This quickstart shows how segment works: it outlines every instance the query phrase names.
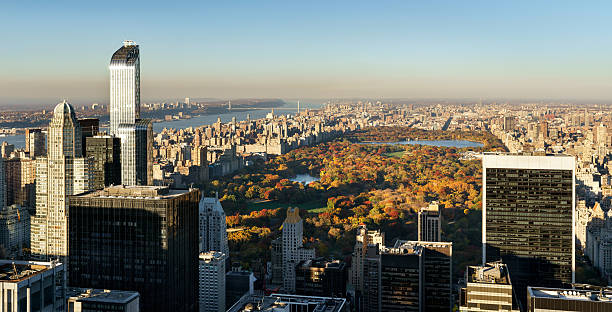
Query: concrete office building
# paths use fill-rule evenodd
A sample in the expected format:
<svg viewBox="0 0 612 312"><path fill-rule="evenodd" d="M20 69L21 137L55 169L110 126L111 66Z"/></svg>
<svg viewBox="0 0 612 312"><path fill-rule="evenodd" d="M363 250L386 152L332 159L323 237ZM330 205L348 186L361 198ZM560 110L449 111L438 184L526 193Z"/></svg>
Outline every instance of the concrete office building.
<svg viewBox="0 0 612 312"><path fill-rule="evenodd" d="M82 288L70 287L67 291L67 312L140 312L139 303L139 293L134 291L124 291L101 289Z"/></svg>
<svg viewBox="0 0 612 312"><path fill-rule="evenodd" d="M72 105L64 101L55 107L52 120L48 128L48 150L47 157L40 157L36 159L36 214L32 216L31 229L31 250L33 258L45 260L60 257L63 262L68 254L68 196L85 192L89 190L90 172L90 162L82 156L81 130Z"/></svg>
<svg viewBox="0 0 612 312"><path fill-rule="evenodd" d="M466 312L504 311L511 312L519 312L518 307L516 302L509 273L506 265L500 262L488 263L483 266L469 266L466 271L466 285L461 289L460 298L460 312Z"/></svg>
<svg viewBox="0 0 612 312"><path fill-rule="evenodd" d="M575 225L574 221L575 193L575 158L570 156L536 156L493 154L485 154L482 159L483 171L483 212L482 219L483 264L500 260L507 265L520 303L526 296L526 286L559 287L574 282L575 264Z"/></svg>
<svg viewBox="0 0 612 312"><path fill-rule="evenodd" d="M12 312L31 311L65 312L66 288L65 270L63 264L58 262L41 262L6 260L0 260L0 303L2 311Z"/></svg>
<svg viewBox="0 0 612 312"><path fill-rule="evenodd" d="M421 208L418 213L418 240L420 241L437 242L442 241L441 236L441 214L438 202L432 202L426 207Z"/></svg>
<svg viewBox="0 0 612 312"><path fill-rule="evenodd" d="M224 312L226 308L225 301L225 291L226 287L225 272L225 263L226 255L220 252L214 251L200 253L199 258L199 312Z"/></svg>
<svg viewBox="0 0 612 312"><path fill-rule="evenodd" d="M197 311L198 263L198 207L200 192L196 189L180 190L151 186L112 186L104 189L70 197L70 244L71 248L69 272L70 286L90 288L139 291L141 298L142 311Z"/></svg>
<svg viewBox="0 0 612 312"><path fill-rule="evenodd" d="M527 294L527 312L550 312L583 311L612 311L612 288L586 289L563 289L539 287L528 287Z"/></svg>

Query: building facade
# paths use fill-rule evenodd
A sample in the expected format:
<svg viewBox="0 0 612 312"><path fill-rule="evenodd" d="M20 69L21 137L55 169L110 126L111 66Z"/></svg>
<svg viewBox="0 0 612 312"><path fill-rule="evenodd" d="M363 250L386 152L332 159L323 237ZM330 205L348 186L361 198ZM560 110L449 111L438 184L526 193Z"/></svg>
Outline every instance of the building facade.
<svg viewBox="0 0 612 312"><path fill-rule="evenodd" d="M441 236L441 214L438 202L434 202L425 207L421 208L418 213L418 240L420 241L437 242L442 241Z"/></svg>
<svg viewBox="0 0 612 312"><path fill-rule="evenodd" d="M214 197L205 197L203 196L200 201L199 206L199 222L200 244L200 252L215 251L221 252L227 257L229 257L229 252L226 225L226 217L222 206L218 198Z"/></svg>
<svg viewBox="0 0 612 312"><path fill-rule="evenodd" d="M199 312L224 312L226 308L225 302L226 296L225 292L226 288L225 271L225 263L226 255L220 252L212 251L199 253Z"/></svg>
<svg viewBox="0 0 612 312"><path fill-rule="evenodd" d="M315 258L315 253L314 249L308 249L303 247L303 221L299 215L299 208L287 208L287 217L282 226L282 249L283 287L285 291L291 293L295 292L295 272L297 264L301 261Z"/></svg>
<svg viewBox="0 0 612 312"><path fill-rule="evenodd" d="M92 158L93 164L93 170L91 186L92 189L102 189L107 186L116 185L121 185L121 165L120 160L121 156L120 139L107 135L87 137L85 142L86 146L86 152L85 157Z"/></svg>
<svg viewBox="0 0 612 312"><path fill-rule="evenodd" d="M110 73L110 135L117 135L120 124L135 124L136 119L140 118L140 69L139 46L132 41L124 41L123 46L114 53L111 59L109 67Z"/></svg>
<svg viewBox="0 0 612 312"><path fill-rule="evenodd" d="M30 221L30 215L27 209L18 205L5 206L0 211L0 244L4 249L5 257L12 259L18 258L24 254L23 250L30 247L30 230L31 226Z"/></svg>
<svg viewBox="0 0 612 312"><path fill-rule="evenodd" d="M527 312L555 312L578 311L612 311L612 288L607 288L579 289L567 289L536 287L528 287L527 294Z"/></svg>
<svg viewBox="0 0 612 312"><path fill-rule="evenodd" d="M41 262L6 260L0 260L0 303L3 311L11 312L32 311L65 312L66 306L66 281L65 268L64 264L57 262Z"/></svg>
<svg viewBox="0 0 612 312"><path fill-rule="evenodd" d="M152 149L153 133L152 124L149 119L138 119L134 124L120 124L116 132L116 136L120 138L121 144L121 180L124 185L153 185L152 167L153 165Z"/></svg>
<svg viewBox="0 0 612 312"><path fill-rule="evenodd" d="M296 295L321 296L346 297L346 288L348 277L347 264L339 260L328 261L319 257L318 259L306 260L299 262L296 269Z"/></svg>
<svg viewBox="0 0 612 312"><path fill-rule="evenodd" d="M500 262L488 263L483 266L469 266L466 271L465 286L461 289L460 298L460 306L459 310L462 312L476 312L495 311L518 312L518 307L515 298L509 273L506 265Z"/></svg>
<svg viewBox="0 0 612 312"><path fill-rule="evenodd" d="M70 244L71 248L69 269L70 285L78 287L125 290L131 290L140 292L143 311L197 311L198 263L198 204L201 193L197 190L175 190L164 187L142 186L112 186L104 189L70 197Z"/></svg>
<svg viewBox="0 0 612 312"><path fill-rule="evenodd" d="M82 157L81 131L72 106L65 101L55 107L52 120L48 128L48 152L47 157L40 157L36 159L36 214L32 216L31 229L31 255L37 259L48 259L60 257L63 261L68 254L68 196L85 192L89 190L90 173L90 162Z"/></svg>
<svg viewBox="0 0 612 312"><path fill-rule="evenodd" d="M101 289L82 288L70 287L67 291L67 312L139 312L139 293L134 291L124 291Z"/></svg>
<svg viewBox="0 0 612 312"><path fill-rule="evenodd" d="M561 287L574 281L575 259L574 203L575 199L575 158L568 156L532 156L487 154L482 157L483 171L483 220L482 225L483 263L501 260L506 264L513 279L513 285L517 292L519 300L524 300L527 286Z"/></svg>
<svg viewBox="0 0 612 312"><path fill-rule="evenodd" d="M42 130L38 128L29 128L25 130L25 152L28 153L31 158L35 158L37 157L46 155L46 137Z"/></svg>

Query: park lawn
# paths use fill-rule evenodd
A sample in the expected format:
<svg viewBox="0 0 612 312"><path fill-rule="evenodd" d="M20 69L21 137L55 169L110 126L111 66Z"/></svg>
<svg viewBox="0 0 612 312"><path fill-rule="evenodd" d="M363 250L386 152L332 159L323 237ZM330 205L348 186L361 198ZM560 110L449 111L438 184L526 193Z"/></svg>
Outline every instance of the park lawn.
<svg viewBox="0 0 612 312"><path fill-rule="evenodd" d="M251 201L247 202L247 211L259 211L265 209L271 209L293 207L297 207L301 210L305 210L311 213L319 213L324 211L327 209L319 200L315 200L303 203L297 204L282 203L277 201L269 200L271 201Z"/></svg>

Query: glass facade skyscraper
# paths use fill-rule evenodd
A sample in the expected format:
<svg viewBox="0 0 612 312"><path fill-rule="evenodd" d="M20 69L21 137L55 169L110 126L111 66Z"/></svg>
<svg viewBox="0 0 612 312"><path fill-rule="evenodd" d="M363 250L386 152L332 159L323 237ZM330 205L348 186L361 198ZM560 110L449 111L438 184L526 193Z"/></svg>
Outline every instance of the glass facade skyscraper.
<svg viewBox="0 0 612 312"><path fill-rule="evenodd" d="M520 299L525 298L527 286L559 287L574 281L575 261L574 211L575 185L575 158L568 156L544 156L498 155L489 154L483 156L483 232L482 236L483 246L483 263L496 261L501 259L507 266Z"/></svg>
<svg viewBox="0 0 612 312"><path fill-rule="evenodd" d="M113 54L109 65L110 75L110 134L121 139L121 166L122 176L121 183L125 185L152 185L152 125L149 119L140 119L140 69L139 46L132 41L124 41L124 45Z"/></svg>
<svg viewBox="0 0 612 312"><path fill-rule="evenodd" d="M151 186L112 186L104 189L70 197L70 251L69 282L71 286L81 287L138 291L141 296L142 311L198 311L198 208L200 193L198 189L180 190Z"/></svg>

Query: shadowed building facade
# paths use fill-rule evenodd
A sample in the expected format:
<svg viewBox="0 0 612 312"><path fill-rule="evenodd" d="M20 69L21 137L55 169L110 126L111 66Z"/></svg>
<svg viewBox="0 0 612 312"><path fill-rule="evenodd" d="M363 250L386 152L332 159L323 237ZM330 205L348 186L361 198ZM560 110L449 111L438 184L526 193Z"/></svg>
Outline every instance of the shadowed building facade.
<svg viewBox="0 0 612 312"><path fill-rule="evenodd" d="M69 274L70 286L95 288L138 291L141 296L141 306L143 311L197 311L198 263L198 204L201 193L197 190L176 190L165 187L141 186L114 186L76 196L70 197L70 244L71 248Z"/></svg>
<svg viewBox="0 0 612 312"><path fill-rule="evenodd" d="M507 266L520 302L526 299L526 286L561 287L574 281L575 259L574 212L575 184L575 158L570 156L536 156L485 154L482 159L483 169L483 220L482 225L483 263L502 260Z"/></svg>

